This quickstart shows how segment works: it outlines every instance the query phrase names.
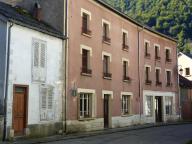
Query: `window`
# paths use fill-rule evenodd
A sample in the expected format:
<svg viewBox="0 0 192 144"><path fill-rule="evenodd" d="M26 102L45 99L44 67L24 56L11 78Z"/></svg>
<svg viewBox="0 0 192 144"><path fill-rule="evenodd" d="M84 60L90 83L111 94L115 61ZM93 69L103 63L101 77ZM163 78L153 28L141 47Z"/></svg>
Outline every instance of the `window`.
<svg viewBox="0 0 192 144"><path fill-rule="evenodd" d="M123 50L128 50L129 49L128 42L128 33L127 32L123 32L122 37L123 44L122 47L123 45Z"/></svg>
<svg viewBox="0 0 192 144"><path fill-rule="evenodd" d="M84 74L92 74L92 70L90 68L90 51L85 49L82 49L82 69L81 73Z"/></svg>
<svg viewBox="0 0 192 144"><path fill-rule="evenodd" d="M90 19L88 14L84 13L82 15L82 33L89 35L91 35L91 32L89 26L89 19Z"/></svg>
<svg viewBox="0 0 192 144"><path fill-rule="evenodd" d="M166 49L166 53L165 51L166 57L166 62L171 62L171 58L170 57L171 53L170 49Z"/></svg>
<svg viewBox="0 0 192 144"><path fill-rule="evenodd" d="M146 96L145 105L145 112L146 116L152 116L153 114L153 96Z"/></svg>
<svg viewBox="0 0 192 144"><path fill-rule="evenodd" d="M54 88L51 86L44 86L40 87L40 109L41 107L40 112L41 112L40 115L40 120L43 121L49 120L53 120L54 116L53 107L53 92Z"/></svg>
<svg viewBox="0 0 192 144"><path fill-rule="evenodd" d="M185 74L186 76L190 76L190 68L185 68Z"/></svg>
<svg viewBox="0 0 192 144"><path fill-rule="evenodd" d="M160 74L161 70L158 68L156 68L156 85L159 86L157 85L162 85L162 82L160 82Z"/></svg>
<svg viewBox="0 0 192 144"><path fill-rule="evenodd" d="M147 85L151 85L153 83L151 82L153 81L149 80L149 76L151 68L148 66L146 66L145 69L145 82Z"/></svg>
<svg viewBox="0 0 192 144"><path fill-rule="evenodd" d="M80 100L79 104L80 116L80 118L91 118L92 116L92 110L91 112L92 104L92 94L88 93L80 93L80 95L79 102Z"/></svg>
<svg viewBox="0 0 192 144"><path fill-rule="evenodd" d="M105 55L103 57L103 77L106 78L111 78L112 77L112 73L111 75L109 68L111 67L109 67L110 57Z"/></svg>
<svg viewBox="0 0 192 144"><path fill-rule="evenodd" d="M167 86L172 86L171 79L171 71L167 70L166 73Z"/></svg>
<svg viewBox="0 0 192 144"><path fill-rule="evenodd" d="M32 46L33 54L32 69L33 73L32 71L32 80L36 82L45 82L46 80L46 42L40 40L34 39L33 40Z"/></svg>
<svg viewBox="0 0 192 144"><path fill-rule="evenodd" d="M172 115L172 106L173 98L171 97L165 97L165 105L166 115Z"/></svg>
<svg viewBox="0 0 192 144"><path fill-rule="evenodd" d="M145 42L145 57L150 58L149 47L149 42Z"/></svg>
<svg viewBox="0 0 192 144"><path fill-rule="evenodd" d="M159 57L160 51L160 46L155 45L155 58L156 60L160 60L160 55Z"/></svg>
<svg viewBox="0 0 192 144"><path fill-rule="evenodd" d="M130 114L130 107L131 109L130 104L130 96L128 95L122 95L122 105L121 109L122 111L122 115L126 115Z"/></svg>
<svg viewBox="0 0 192 144"><path fill-rule="evenodd" d="M129 81L130 79L130 77L128 75L128 61L123 60L123 80L125 81Z"/></svg>
<svg viewBox="0 0 192 144"><path fill-rule="evenodd" d="M104 20L103 20L102 24L103 28L103 42L111 43L111 40L109 34L110 27L110 23Z"/></svg>

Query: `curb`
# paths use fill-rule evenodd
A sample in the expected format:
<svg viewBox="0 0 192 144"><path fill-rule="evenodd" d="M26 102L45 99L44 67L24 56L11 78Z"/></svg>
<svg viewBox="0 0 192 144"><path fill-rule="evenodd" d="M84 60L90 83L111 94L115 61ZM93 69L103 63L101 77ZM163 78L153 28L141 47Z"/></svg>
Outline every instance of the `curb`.
<svg viewBox="0 0 192 144"><path fill-rule="evenodd" d="M149 124L134 126L125 127L121 128L117 128L102 130L90 132L87 132L83 134L79 133L76 134L60 135L53 137L42 138L38 139L22 140L15 141L12 143L17 144L36 144L52 142L60 141L64 140L75 139L84 138L94 136L100 135L107 134L119 133L127 131L131 131L145 129L159 127L172 126L177 125L181 125L192 124L192 122L177 122L175 123L163 123L153 124Z"/></svg>

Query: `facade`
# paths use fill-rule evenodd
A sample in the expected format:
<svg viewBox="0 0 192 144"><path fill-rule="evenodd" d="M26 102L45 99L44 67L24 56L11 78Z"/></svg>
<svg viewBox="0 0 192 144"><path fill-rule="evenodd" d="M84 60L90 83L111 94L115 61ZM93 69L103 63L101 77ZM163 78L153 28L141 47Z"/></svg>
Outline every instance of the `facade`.
<svg viewBox="0 0 192 144"><path fill-rule="evenodd" d="M181 105L181 115L183 120L192 120L192 82L190 81L186 78L180 75L180 89Z"/></svg>
<svg viewBox="0 0 192 144"><path fill-rule="evenodd" d="M68 7L69 42L68 53L68 72L67 95L67 130L70 131L87 130L85 131L107 128L112 128L145 123L164 122L177 119L179 114L178 81L177 71L176 70L177 64L176 41L142 27L133 21L109 7L100 1L94 1L80 0L78 1L70 1Z"/></svg>
<svg viewBox="0 0 192 144"><path fill-rule="evenodd" d="M192 81L192 66L190 65L189 65L192 61L192 54L188 53L183 53L181 51L178 55L178 64L180 69L179 73L184 77L191 81Z"/></svg>
<svg viewBox="0 0 192 144"><path fill-rule="evenodd" d="M0 91L1 93L0 98L1 96L2 108L6 107L6 111L1 113L6 117L6 136L7 138L16 136L25 135L29 137L33 137L48 136L62 132L63 125L62 124L62 117L63 87L64 83L63 74L63 67L65 52L64 54L63 43L64 36L53 28L34 18L25 13L20 13L21 9L14 8L6 4L0 3L0 23L3 23L3 27L1 24L0 34L2 42L0 47L2 57L1 58L3 69L1 69L0 78L2 82ZM0 115L0 124L3 122L2 118ZM6 103L2 102L6 98Z"/></svg>
<svg viewBox="0 0 192 144"><path fill-rule="evenodd" d="M57 29L66 33L69 38L66 43L67 52L66 71L65 100L63 112L64 116L65 132L73 132L97 130L107 128L113 128L148 123L163 122L175 120L179 117L179 96L178 85L177 62L176 41L173 39L150 29L140 24L112 8L99 0L80 0L76 1L70 0L62 0L59 6L55 3L53 4L50 0L46 1L41 0L40 3L42 10L42 19ZM26 0L18 4L30 10L31 10L34 0ZM55 18L45 14L48 13L51 15L56 14ZM56 11L49 11L53 9Z"/></svg>

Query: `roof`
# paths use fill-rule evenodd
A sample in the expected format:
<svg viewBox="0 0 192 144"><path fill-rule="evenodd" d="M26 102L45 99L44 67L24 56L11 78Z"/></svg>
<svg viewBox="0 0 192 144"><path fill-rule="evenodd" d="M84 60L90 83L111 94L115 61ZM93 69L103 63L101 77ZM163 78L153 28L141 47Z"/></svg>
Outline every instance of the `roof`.
<svg viewBox="0 0 192 144"><path fill-rule="evenodd" d="M184 77L180 75L179 76L179 83L180 87L187 88L192 88L192 81L191 81Z"/></svg>
<svg viewBox="0 0 192 144"><path fill-rule="evenodd" d="M163 37L177 43L177 40L171 37L166 35L154 30L148 26L142 24L132 18L117 10L102 0L93 0L95 1L103 6L108 9L112 11L125 19L133 23L138 26L143 28L153 33Z"/></svg>
<svg viewBox="0 0 192 144"><path fill-rule="evenodd" d="M187 53L179 52L178 55L179 57L183 55L184 55L190 58L191 60L192 58L192 54L191 53Z"/></svg>
<svg viewBox="0 0 192 144"><path fill-rule="evenodd" d="M8 21L15 23L19 25L20 25L36 30L45 33L49 35L54 36L58 38L64 39L65 38L63 34L62 33L46 23L42 21L39 21L36 19L25 10L21 8L17 7L13 7L10 5L6 4L2 2L0 2L0 15L2 15L8 19Z"/></svg>

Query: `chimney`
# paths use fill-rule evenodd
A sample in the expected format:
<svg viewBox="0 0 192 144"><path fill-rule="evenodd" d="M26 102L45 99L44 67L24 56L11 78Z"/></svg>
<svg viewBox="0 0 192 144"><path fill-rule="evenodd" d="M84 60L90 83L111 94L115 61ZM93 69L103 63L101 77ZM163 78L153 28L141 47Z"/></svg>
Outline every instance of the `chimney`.
<svg viewBox="0 0 192 144"><path fill-rule="evenodd" d="M42 9L39 3L36 2L34 6L33 15L38 21L41 21L42 15Z"/></svg>

